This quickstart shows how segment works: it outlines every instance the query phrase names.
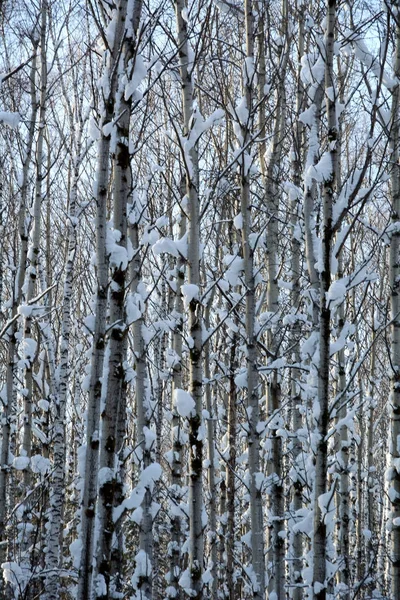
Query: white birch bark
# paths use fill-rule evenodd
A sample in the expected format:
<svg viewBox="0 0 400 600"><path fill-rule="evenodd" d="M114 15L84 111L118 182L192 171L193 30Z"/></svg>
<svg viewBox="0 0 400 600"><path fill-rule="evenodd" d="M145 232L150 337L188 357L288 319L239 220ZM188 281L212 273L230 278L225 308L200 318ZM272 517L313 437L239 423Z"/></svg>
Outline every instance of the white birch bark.
<svg viewBox="0 0 400 600"><path fill-rule="evenodd" d="M135 54L136 36L141 14L141 0L129 5L128 0L121 0L117 6L117 25L114 50L117 51L115 66L118 78L114 113L115 145L113 149L113 229L118 236L115 242L116 248L109 247L111 275L109 298L109 316L110 320L107 377L104 406L101 415L101 437L99 464L99 487L98 518L99 536L96 557L95 586L95 598L100 600L115 595L118 583L112 576L112 562L113 540L115 528L114 513L116 502L121 500L123 483L120 478L119 455L121 449L117 445L119 424L125 420L125 368L127 327L125 313L125 297L126 277L128 266L127 239L127 206L131 188L129 137L131 109L131 95L127 100L125 94L125 73ZM128 13L128 7L132 12Z"/></svg>
<svg viewBox="0 0 400 600"><path fill-rule="evenodd" d="M109 352L105 401L101 416L101 438L99 464L100 472L109 475L101 477L99 484L98 519L99 525L99 538L97 550L96 575L104 578L105 586L96 585L96 598L105 598L113 594L111 576L111 557L114 529L113 513L115 497L122 485L119 477L117 435L118 418L122 409L122 395L124 388L125 339L127 334L124 305L127 260L118 264L110 264L112 273L109 297L109 313L110 323ZM113 164L114 177L113 204L113 229L120 234L118 246L126 252L127 238L127 218L126 209L128 196L130 192L130 177L126 175L129 168L128 134L130 113L125 107L125 114L118 113L117 132L116 157ZM121 110L125 104L121 100Z"/></svg>
<svg viewBox="0 0 400 600"><path fill-rule="evenodd" d="M46 40L47 22L47 12L48 8L46 0L42 0L40 15L40 82L39 105L39 126L36 149L36 172L35 193L33 209L33 227L32 238L28 254L29 265L27 272L27 283L26 302L29 303L34 297L39 274L39 260L41 232L42 185L44 177L43 150L46 110L47 78ZM30 313L25 319L24 327L25 363L25 382L23 439L22 448L24 456L31 458L32 432L33 375L33 362L35 358L34 345L32 338L32 317ZM29 465L24 471L24 479L25 491L29 489L31 482L31 474Z"/></svg>
<svg viewBox="0 0 400 600"><path fill-rule="evenodd" d="M76 123L62 73L59 59L57 61L63 93L67 104L71 139L72 158L71 163L71 184L68 204L67 241L66 245L67 259L65 268L62 309L61 335L59 357L59 368L55 392L54 421L52 438L53 446L53 465L51 470L49 521L47 528L46 573L45 590L44 599L49 600L58 600L60 585L60 571L63 555L63 520L65 496L66 429L65 419L70 375L70 346L71 314L77 243L77 200L81 161L83 121Z"/></svg>
<svg viewBox="0 0 400 600"><path fill-rule="evenodd" d="M152 458L151 448L146 441L146 430L150 429L151 421L151 407L149 402L148 393L146 347L143 335L144 319L144 299L140 298L141 268L142 258L140 250L139 229L138 221L130 224L129 232L134 256L130 266L131 293L136 299L135 303L142 315L133 323L134 355L134 364L136 373L135 384L137 425L137 446L136 453L139 464L139 473L150 466ZM141 506L142 510L142 515L139 525L139 551L145 553L146 568L141 572L137 579L136 586L137 593L139 598L145 600L151 599L153 594L152 575L153 552L154 548L153 531L153 519L151 511L152 497L150 489L146 488ZM136 208L136 213L140 212L140 208Z"/></svg>
<svg viewBox="0 0 400 600"><path fill-rule="evenodd" d="M196 141L190 144L190 150L184 153L183 159L185 163L186 177L186 194L188 198L188 246L187 261L188 283L198 287L198 292L189 303L188 334L192 340L189 352L189 391L196 405L189 419L189 567L192 597L198 600L202 597L203 549L203 534L202 517L203 505L202 482L203 441L201 436L203 388L202 349L202 321L200 299L200 221L199 188L199 169L197 145ZM182 91L183 133L190 140L194 91L192 69L189 68L190 56L188 36L187 9L184 0L175 0L175 6L180 75Z"/></svg>
<svg viewBox="0 0 400 600"><path fill-rule="evenodd" d="M97 276L96 311L93 340L86 428L85 474L83 491L80 540L82 544L78 582L77 600L90 600L92 596L92 581L94 549L94 530L97 496L97 483L99 448L100 408L105 347L108 277L108 259L106 246L107 230L107 200L109 181L111 133L103 128L113 120L118 78L117 64L119 59L121 43L125 33L125 12L118 11L118 17L115 29L114 43L106 58L104 77L108 83L102 88L103 98L103 112L100 128L101 133L98 145L98 160L96 182L94 193L96 201L96 264Z"/></svg>
<svg viewBox="0 0 400 600"><path fill-rule="evenodd" d="M40 260L42 204L43 184L46 167L44 163L44 143L47 96L47 65L46 52L47 18L48 6L46 0L40 2L40 12L38 16L37 32L40 48L40 61L38 122L38 130L36 144L36 167L34 197L32 210L33 226L27 257L28 262L25 274L25 280L23 288L26 304L32 303L40 280ZM32 475L30 463L32 452L32 437L33 393L34 385L33 371L34 363L39 355L38 346L40 339L35 340L32 329L33 321L32 315L29 311L24 318L24 330L22 346L22 354L24 361L23 423L22 440L19 451L22 456L29 459L23 471L23 507L21 536L19 540L21 556L20 562L22 571L26 577L30 577L35 568L31 558L34 554L34 537L32 533L30 522L32 518L30 511L32 504L31 488L32 484ZM33 597L39 590L33 581L26 591L27 600Z"/></svg>
<svg viewBox="0 0 400 600"><path fill-rule="evenodd" d="M266 258L268 279L267 290L267 310L270 314L270 324L267 333L267 346L272 355L270 361L277 359L276 325L279 319L279 310L278 306L279 292L277 277L279 264L278 251L278 226L280 193L276 184L276 173L282 154L282 146L286 115L286 102L285 81L290 45L290 39L288 25L288 6L285 0L282 4L282 19L281 34L284 41L279 58L279 70L278 83L275 96L276 113L270 150L268 159L265 158L265 144L260 144L260 154L266 207L268 212L267 233L267 249ZM285 544L281 532L284 526L284 501L282 471L282 437L276 435L276 430L271 430L271 455L268 467L270 516L269 565L269 573L268 588L270 593L275 593L278 600L283 600L285 593L284 587L285 581ZM275 368L269 377L267 384L267 409L270 419L281 410L281 394L280 375ZM260 37L260 79L259 86L261 94L264 94L265 80L265 53L263 37ZM261 101L260 118L261 138L265 138L265 123L264 106ZM264 30L264 18L260 23L260 29Z"/></svg>
<svg viewBox="0 0 400 600"><path fill-rule="evenodd" d="M400 597L400 469L398 465L400 457L400 302L400 226L400 177L399 152L400 130L399 112L400 102L400 86L397 82L392 93L392 108L389 140L391 176L390 180L391 188L391 215L393 227L390 240L389 275L390 279L391 299L390 311L391 323L391 356L392 374L390 403L391 413L391 445L390 449L391 459L391 476L389 495L391 506L391 594L393 598ZM395 54L394 71L396 79L400 77L400 26L396 21L395 32Z"/></svg>
<svg viewBox="0 0 400 600"><path fill-rule="evenodd" d="M302 149L304 141L304 125L298 120L295 131L292 166L293 172L293 181L295 188L291 193L290 203L291 219L291 232L292 240L291 247L292 263L291 268L292 290L291 295L292 311L297 312L300 306L301 244L299 229L299 198L296 190L300 190L301 184ZM292 507L294 514L293 523L297 522L303 505L304 473L304 457L298 433L303 428L303 419L301 403L300 370L293 367L290 374L290 391L293 415L293 427L294 437L292 447L294 463L294 478L292 492ZM292 593L293 600L301 600L303 596L302 579L303 557L303 534L299 531L295 531L291 537L293 562L290 566L290 583L295 586ZM293 323L291 331L293 338L293 359L296 364L300 364L300 325L297 319ZM304 92L300 72L300 66L298 66L297 73L296 108L296 115L300 114L304 107ZM302 15L298 15L298 61L299 65L304 52L304 23Z"/></svg>
<svg viewBox="0 0 400 600"><path fill-rule="evenodd" d="M237 441L237 389L235 381L235 374L238 368L237 359L238 336L236 332L232 332L232 337L230 341L229 371L228 414L228 434L229 453L227 462L226 479L227 511L225 540L226 546L226 575L227 599L234 600L237 596L237 587L234 580L235 565L236 517L236 475Z"/></svg>
<svg viewBox="0 0 400 600"><path fill-rule="evenodd" d="M18 264L13 295L13 301L11 317L16 318L18 307L22 298L22 290L26 272L28 247L27 216L27 201L30 165L31 161L38 107L36 92L37 53L39 40L35 40L30 72L30 90L31 106L30 123L25 148L25 154L22 167L22 178L20 190L20 201L18 221L18 228L20 243ZM6 382L6 402L3 406L1 434L0 467L0 542L0 564L5 563L7 555L6 532L7 498L7 489L9 470L9 461L11 426L11 421L15 392L16 356L16 347L17 343L16 334L19 326L16 319L7 332L8 338Z"/></svg>
<svg viewBox="0 0 400 600"><path fill-rule="evenodd" d="M316 458L314 492L313 567L313 600L325 600L327 591L327 572L326 568L327 546L327 522L328 514L323 514L321 506L328 506L328 500L325 495L327 491L327 461L328 445L327 436L329 420L330 358L331 320L331 309L327 294L331 281L331 260L333 237L332 210L336 186L337 164L337 149L336 145L338 134L337 127L333 62L335 36L336 0L328 0L327 7L325 42L325 90L332 89L334 94L326 93L325 97L328 129L327 134L327 139L329 146L329 156L331 163L331 172L324 180L323 186L322 207L323 215L321 243L321 258L319 312L319 350L318 389L319 413L317 420L317 428L318 440L316 446Z"/></svg>
<svg viewBox="0 0 400 600"><path fill-rule="evenodd" d="M244 155L240 163L242 231L242 251L244 263L244 281L246 292L246 314L245 318L247 365L247 399L248 431L248 461L249 477L252 568L254 576L253 589L254 599L261 600L265 594L265 571L263 510L261 490L257 485L256 478L260 471L260 435L257 429L259 418L259 380L257 358L257 342L255 330L256 308L256 288L254 272L254 251L250 244L250 236L252 224L252 209L249 166ZM254 65L254 25L253 6L251 0L245 0L246 54L246 60L243 67L244 75L243 83L246 106L249 116L246 123L241 123L241 145L246 148L245 154L249 151L247 147L251 134L251 119L254 96L254 76L252 72Z"/></svg>
<svg viewBox="0 0 400 600"><path fill-rule="evenodd" d="M172 513L171 518L171 541L169 547L170 561L169 584L167 591L171 598L181 599L181 589L179 585L181 570L182 530L181 517L177 508L181 503L183 494L182 469L182 422L174 401L172 408L172 441L171 484L170 488ZM172 397L175 398L175 390L182 389L182 350L183 318L184 308L181 287L184 283L184 270L185 262L182 256L177 259L176 268L177 276L175 302L175 328L173 334L173 348L176 358L172 367ZM183 212L180 218L179 238L183 237L186 232L186 218ZM184 196L185 181L183 179L181 183L182 191L181 196Z"/></svg>
<svg viewBox="0 0 400 600"><path fill-rule="evenodd" d="M362 471L364 451L367 445L365 441L365 417L362 413L359 420L360 434L360 440L357 447L357 480L356 485L357 501L357 505L354 511L354 519L356 523L356 542L357 546L356 559L356 564L352 570L355 575L357 581L361 581L366 571L366 559L367 553L364 549L364 545L370 543L372 538L366 541L363 528L363 519L358 516L364 515L364 507L366 504L364 501L364 494L363 475ZM363 381L360 381L359 386L362 398L364 393ZM368 529L368 520L367 527Z"/></svg>

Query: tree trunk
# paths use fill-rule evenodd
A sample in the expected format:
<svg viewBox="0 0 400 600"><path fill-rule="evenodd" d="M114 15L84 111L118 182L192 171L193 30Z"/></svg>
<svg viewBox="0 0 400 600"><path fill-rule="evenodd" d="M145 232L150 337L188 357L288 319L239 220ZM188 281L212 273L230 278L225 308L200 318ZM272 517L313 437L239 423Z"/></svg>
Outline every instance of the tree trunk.
<svg viewBox="0 0 400 600"><path fill-rule="evenodd" d="M302 150L304 139L304 125L298 120L296 126L293 149L293 159L292 164L294 189L290 193L291 231L292 241L291 245L292 267L292 289L291 296L292 310L295 315L300 307L301 298L300 291L301 261L301 240L299 220L299 204L301 184ZM301 441L298 432L303 428L302 402L300 382L300 369L292 368L290 375L290 385L291 407L293 414L293 427L294 437L292 447L294 467L292 494L292 508L294 515L293 524L297 523L303 504L303 496L305 479L304 466L304 455ZM293 600L301 600L303 596L302 580L303 558L303 534L297 530L291 533L292 555L293 561L290 567L290 582L295 586L292 594ZM296 115L300 114L304 107L304 92L300 74L300 61L304 52L304 26L303 15L298 15L298 58L296 104ZM300 364L300 322L295 318L291 329L293 348L293 360L295 364Z"/></svg>
<svg viewBox="0 0 400 600"><path fill-rule="evenodd" d="M285 80L290 48L290 39L288 25L288 6L286 0L282 1L282 17L281 36L285 41L279 56L279 77L275 96L276 114L273 130L273 136L268 160L265 159L265 144L260 145L260 155L266 206L268 211L267 232L267 249L266 258L268 279L267 290L267 310L270 315L267 333L267 347L271 354L270 362L277 359L278 340L277 335L277 324L279 320L279 304L278 271L279 267L278 248L279 199L280 194L276 179L276 171L282 156L282 145L285 132L286 104ZM269 561L270 570L268 584L269 593L275 593L277 600L283 600L285 596L285 542L281 533L284 529L284 500L282 466L282 437L276 434L276 428L271 428L271 453L268 465L268 479L270 483L268 488L270 520ZM268 377L266 394L267 398L267 412L270 419L278 418L281 410L281 392L280 375L277 369L273 369ZM260 90L264 90L265 82L264 45L260 54ZM265 138L265 128L264 103L261 102L261 137ZM263 31L264 26L262 18L260 26Z"/></svg>
<svg viewBox="0 0 400 600"><path fill-rule="evenodd" d="M254 581L252 580L254 599L259 600L264 599L265 589L264 528L263 521L263 509L261 488L257 480L260 474L260 434L257 428L259 420L259 381L257 355L257 339L255 331L256 307L256 288L254 272L254 251L250 244L250 236L252 224L252 206L250 184L249 148L247 146L251 136L252 107L254 98L254 25L253 8L251 0L245 0L246 52L246 59L243 67L244 75L243 87L246 106L249 116L246 123L241 123L241 145L244 149L240 159L241 203L242 225L242 251L244 263L244 281L246 292L246 313L245 320L247 363L247 405L248 427L248 456L250 507L252 566L254 574Z"/></svg>
<svg viewBox="0 0 400 600"><path fill-rule="evenodd" d="M71 140L71 150L73 154L71 162L72 180L70 186L68 206L67 237L66 251L68 256L65 271L63 295L59 367L55 393L55 413L53 431L53 464L50 483L51 490L50 497L49 522L47 528L46 576L45 591L45 600L58 600L60 585L60 569L63 558L63 520L65 497L66 430L65 418L70 378L70 348L71 308L73 293L73 283L77 244L77 200L81 161L83 122L76 124L62 74L61 67L58 60L58 65L63 93L67 102Z"/></svg>
<svg viewBox="0 0 400 600"><path fill-rule="evenodd" d="M6 402L2 405L3 409L1 421L0 479L0 564L7 561L7 531L6 527L7 507L7 491L9 471L9 461L12 414L16 390L15 386L16 366L16 353L18 324L15 320L8 330L6 385ZM31 106L30 123L26 144L25 157L22 167L22 179L20 189L20 202L18 218L18 225L20 244L18 265L13 293L13 302L11 312L11 318L15 318L22 298L22 290L26 273L28 246L28 236L26 219L30 161L31 162L38 106L36 94L36 80L38 40L34 43L30 74L30 86Z"/></svg>
<svg viewBox="0 0 400 600"><path fill-rule="evenodd" d="M96 183L94 193L96 200L96 262L97 286L95 320L92 350L86 430L85 472L82 505L81 528L81 552L78 585L77 600L87 600L92 598L92 581L94 550L94 530L97 495L97 476L98 472L100 409L102 393L102 382L105 348L108 278L108 257L106 245L107 229L107 199L109 182L111 134L106 126L113 120L117 86L116 68L121 42L125 33L125 10L119 10L112 51L107 56L104 76L108 78L108 93L104 99L103 113L100 128L101 133L98 145L98 161Z"/></svg>
<svg viewBox="0 0 400 600"><path fill-rule="evenodd" d="M389 496L391 504L391 523L392 527L391 538L391 592L393 598L400 597L400 443L400 325L400 261L399 257L400 247L400 176L399 153L400 128L399 115L400 87L397 82L392 93L392 108L389 144L391 164L391 199L392 203L391 214L393 229L391 233L390 244L389 275L390 279L391 297L390 315L391 319L391 360L392 370L391 397L390 401L391 411L391 486L389 490ZM395 77L400 78L400 25L396 22L395 35Z"/></svg>
<svg viewBox="0 0 400 600"><path fill-rule="evenodd" d="M109 287L109 314L110 324L109 331L107 377L105 388L102 392L104 403L101 415L101 436L99 464L99 494L98 509L99 535L96 557L96 576L95 599L105 600L116 595L118 582L112 577L112 557L115 528L114 512L117 502L121 501L123 484L120 478L119 458L121 450L117 445L118 438L122 441L118 431L119 422L125 420L125 372L127 324L125 314L125 290L128 265L127 240L127 207L131 186L129 140L131 108L131 96L126 100L124 75L119 72L128 70L130 61L135 57L136 36L141 14L141 0L129 5L128 0L120 0L118 7L118 19L114 49L117 53L115 66L119 74L114 113L115 145L112 149L113 155L113 230L111 234L116 239L107 248L112 276ZM132 10L132 14L127 13L128 7Z"/></svg>
<svg viewBox="0 0 400 600"><path fill-rule="evenodd" d="M202 481L203 441L201 434L203 399L202 335L202 320L200 298L200 210L198 193L199 189L199 169L196 139L190 146L190 150L184 153L183 157L186 173L186 194L188 198L188 248L187 259L188 281L194 294L189 303L188 334L192 340L189 352L189 390L196 406L189 417L189 522L189 558L190 586L193 598L198 600L202 597L203 551L203 531L202 518L203 504ZM183 132L189 141L191 134L191 121L195 116L193 110L194 88L193 90L192 72L189 68L189 49L187 11L184 0L175 0L180 76L182 88Z"/></svg>
<svg viewBox="0 0 400 600"><path fill-rule="evenodd" d="M314 519L313 542L314 559L313 564L313 600L325 600L326 596L327 576L326 566L327 546L327 526L329 519L329 514L332 509L333 498L327 498L327 464L328 444L327 437L329 421L330 360L331 318L331 307L327 295L331 282L331 258L333 238L332 208L336 185L337 163L337 153L336 144L338 136L335 103L335 93L325 96L328 127L327 137L329 145L329 154L331 162L331 174L326 176L323 185L323 213L321 255L319 320L319 347L318 390L319 412L317 420L317 427L318 439L316 449L316 457L314 495ZM325 91L329 88L335 90L333 64L335 34L336 0L328 0L325 42Z"/></svg>
<svg viewBox="0 0 400 600"><path fill-rule="evenodd" d="M36 150L36 171L35 194L33 210L33 225L32 240L28 254L29 264L27 272L27 284L26 303L32 301L34 297L39 274L39 260L41 233L42 184L44 179L43 146L45 129L47 82L46 41L47 19L47 1L43 0L41 5L40 22L40 88L39 111L39 127ZM31 458L32 434L33 383L33 364L36 352L36 344L32 338L32 316L29 312L25 319L24 330L25 385L24 402L24 419L23 442L22 446L24 456ZM29 464L24 471L24 481L25 491L29 490L31 483L31 472Z"/></svg>
<svg viewBox="0 0 400 600"><path fill-rule="evenodd" d="M170 495L171 493L171 541L169 549L170 561L169 586L167 590L171 598L181 599L181 590L179 583L181 572L182 530L180 507L184 493L182 483L182 423L175 402L172 406L172 450ZM175 313L176 322L173 334L173 347L174 355L172 369L172 398L175 399L175 390L182 389L182 348L183 316L184 308L181 288L184 283L184 269L185 261L181 255L177 260L176 266L177 278L176 282ZM186 231L186 217L182 212L178 237L182 238ZM184 196L185 181L183 179L181 183L182 191L181 195Z"/></svg>

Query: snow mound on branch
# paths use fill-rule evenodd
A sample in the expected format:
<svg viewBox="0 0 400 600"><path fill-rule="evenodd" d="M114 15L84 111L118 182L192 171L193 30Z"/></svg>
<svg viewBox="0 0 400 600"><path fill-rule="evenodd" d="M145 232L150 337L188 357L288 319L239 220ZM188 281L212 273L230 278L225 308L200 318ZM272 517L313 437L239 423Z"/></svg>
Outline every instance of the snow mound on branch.
<svg viewBox="0 0 400 600"><path fill-rule="evenodd" d="M42 411L47 412L49 411L50 405L49 401L45 400L46 399L42 399L38 401L38 406Z"/></svg>
<svg viewBox="0 0 400 600"><path fill-rule="evenodd" d="M35 357L37 346L37 344L35 340L31 338L24 338L23 342L22 343L22 350L24 358L30 361L31 360Z"/></svg>
<svg viewBox="0 0 400 600"><path fill-rule="evenodd" d="M22 570L19 564L15 562L6 562L0 565L3 571L3 576L5 581L10 583L14 587L18 587L20 592L22 594L31 575L30 571L27 569Z"/></svg>
<svg viewBox="0 0 400 600"><path fill-rule="evenodd" d="M33 472L35 473L39 473L43 475L47 473L50 469L50 460L46 458L39 454L37 454L31 457L31 467Z"/></svg>
<svg viewBox="0 0 400 600"><path fill-rule="evenodd" d="M0 122L1 122L8 126L12 128L17 128L21 119L21 115L17 112L10 112L0 111Z"/></svg>
<svg viewBox="0 0 400 600"><path fill-rule="evenodd" d="M135 557L135 561L136 565L134 573L131 580L133 586L137 590L140 579L146 577L150 577L152 573L152 567L151 562L147 554L144 550L140 550Z"/></svg>
<svg viewBox="0 0 400 600"><path fill-rule="evenodd" d="M181 417L186 418L191 417L195 409L195 403L191 395L187 392L181 389L176 389L174 392L174 398L176 407L178 412Z"/></svg>
<svg viewBox="0 0 400 600"><path fill-rule="evenodd" d="M135 60L135 65L133 74L131 80L126 82L124 94L126 102L131 96L135 94L142 82L146 78L148 71L148 66L141 55L137 54Z"/></svg>
<svg viewBox="0 0 400 600"><path fill-rule="evenodd" d="M346 285L340 280L334 280L331 284L326 294L326 299L331 305L336 306L340 304L344 301L346 293Z"/></svg>
<svg viewBox="0 0 400 600"><path fill-rule="evenodd" d="M183 295L183 299L184 307L187 310L190 304L193 299L199 299L199 288L197 285L193 284L185 284L181 286L181 290Z"/></svg>
<svg viewBox="0 0 400 600"><path fill-rule="evenodd" d="M107 594L107 588L104 576L102 574L98 574L96 580L95 578L94 584L97 597L98 596L102 596Z"/></svg>
<svg viewBox="0 0 400 600"><path fill-rule="evenodd" d="M305 182L308 189L312 184L312 180L321 183L325 181L329 181L332 175L333 171L333 167L332 160L331 156L329 152L325 152L321 157L318 163L314 165L310 165L306 171L305 176Z"/></svg>
<svg viewBox="0 0 400 600"><path fill-rule="evenodd" d="M24 470L29 466L30 462L30 457L20 456L19 457L15 457L13 461L13 467L17 470Z"/></svg>
<svg viewBox="0 0 400 600"><path fill-rule="evenodd" d="M175 241L171 239L164 237L161 238L153 245L152 250L155 255L159 255L163 253L169 254L176 257L182 256L183 258L187 258L187 233L180 239Z"/></svg>
<svg viewBox="0 0 400 600"><path fill-rule="evenodd" d="M223 263L229 267L225 273L224 277L232 287L239 284L239 277L241 273L244 269L244 260L238 255L234 255L229 254L224 255Z"/></svg>
<svg viewBox="0 0 400 600"><path fill-rule="evenodd" d="M237 230L241 230L243 227L243 218L242 213L240 213L234 217L233 222L234 226Z"/></svg>
<svg viewBox="0 0 400 600"><path fill-rule="evenodd" d="M153 491L155 482L157 482L161 477L162 473L162 469L160 463L154 462L144 469L140 476L140 485L150 489L150 491Z"/></svg>
<svg viewBox="0 0 400 600"><path fill-rule="evenodd" d="M335 509L334 496L334 492L330 489L327 493L321 494L318 498L318 504L320 508L322 517L323 519L326 515L330 515Z"/></svg>
<svg viewBox="0 0 400 600"><path fill-rule="evenodd" d="M109 229L107 232L107 237L106 241L107 251L109 255L109 263L111 268L115 268L123 270L126 270L128 263L128 257L127 250L125 246L119 245L119 241L121 240L121 232L116 229Z"/></svg>
<svg viewBox="0 0 400 600"><path fill-rule="evenodd" d="M128 295L126 303L126 308L127 320L130 324L136 321L141 318L144 308L143 298L142 298L141 294L136 293Z"/></svg>
<svg viewBox="0 0 400 600"><path fill-rule="evenodd" d="M76 539L70 544L69 548L70 552L73 562L73 564L75 568L79 568L81 557L81 555L83 544L81 539Z"/></svg>
<svg viewBox="0 0 400 600"><path fill-rule="evenodd" d="M179 586L183 588L185 592L189 597L193 597L197 593L192 589L191 588L191 582L190 573L189 569L186 569L182 574L179 580Z"/></svg>
<svg viewBox="0 0 400 600"><path fill-rule="evenodd" d="M299 121L301 121L304 125L308 125L310 127L312 126L315 120L316 111L316 107L314 103L312 105L301 113L299 115Z"/></svg>

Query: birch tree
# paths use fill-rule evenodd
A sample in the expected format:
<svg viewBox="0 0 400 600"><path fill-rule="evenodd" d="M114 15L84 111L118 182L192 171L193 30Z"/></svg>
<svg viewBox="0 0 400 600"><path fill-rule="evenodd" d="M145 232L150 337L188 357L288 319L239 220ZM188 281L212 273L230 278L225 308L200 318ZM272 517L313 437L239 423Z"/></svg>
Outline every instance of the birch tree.
<svg viewBox="0 0 400 600"><path fill-rule="evenodd" d="M392 106L390 128L390 154L391 198L392 204L391 209L392 229L390 239L390 254L389 263L391 298L391 356L392 378L390 402L391 408L391 486L389 490L392 511L391 516L392 521L391 592L394 597L400 594L400 477L397 462L400 455L399 443L400 405L400 382L399 377L400 355L400 328L399 315L400 311L398 286L399 282L399 267L400 233L398 229L398 224L400 217L400 184L399 161L399 86L397 82L392 92ZM400 74L400 27L396 22L395 31L395 53L394 74L397 79Z"/></svg>
<svg viewBox="0 0 400 600"><path fill-rule="evenodd" d="M186 139L186 146L183 157L185 168L188 221L187 271L188 275L187 293L189 314L188 321L188 334L191 339L189 355L189 388L194 404L189 413L189 446L190 450L189 471L189 572L191 595L197 599L201 598L203 565L203 532L202 517L203 505L202 482L203 438L201 431L202 423L203 374L202 359L202 310L200 302L200 216L199 193L199 170L197 146L193 127L196 116L194 105L193 65L188 36L188 9L182 0L176 0L175 5L180 76L182 89L183 134Z"/></svg>
<svg viewBox="0 0 400 600"><path fill-rule="evenodd" d="M325 54L325 97L327 116L327 131L329 170L324 178L323 185L322 205L323 215L321 249L320 290L319 305L319 352L318 391L319 413L317 421L318 440L316 450L315 482L314 495L314 522L313 545L314 556L313 567L313 596L315 600L322 600L326 599L327 574L326 570L327 548L327 522L331 493L327 488L327 435L329 423L330 369L331 307L328 293L331 283L331 258L333 237L332 218L332 212L337 176L337 134L336 97L333 64L335 35L336 3L329 0L327 7L327 15L324 50ZM333 89L333 96L329 93L329 89Z"/></svg>
<svg viewBox="0 0 400 600"><path fill-rule="evenodd" d="M114 111L118 78L117 68L121 44L125 31L125 4L124 8L117 11L114 35L108 40L109 48L104 57L104 77L101 92L101 101L103 111L99 125L100 136L98 144L98 162L94 194L96 201L96 260L97 282L95 318L91 364L86 429L86 448L80 536L82 540L77 597L80 600L91 598L94 550L94 528L96 511L99 446L100 408L102 389L101 381L103 370L106 341L106 327L108 280L108 257L106 244L107 232L107 202L110 166L109 161L111 138L110 124L114 116Z"/></svg>
<svg viewBox="0 0 400 600"><path fill-rule="evenodd" d="M254 82L255 73L254 60L254 23L252 2L248 0L245 4L245 13L246 57L243 67L243 87L244 95L243 99L244 111L240 117L240 137L239 141L241 148L240 166L242 230L242 250L244 262L244 281L246 292L245 324L246 330L247 391L248 437L248 457L251 527L252 568L254 572L254 579L253 588L254 598L260 599L264 596L265 582L264 536L262 502L260 486L257 482L257 477L260 472L260 446L258 425L259 417L259 385L257 355L257 342L255 330L256 306L256 288L254 268L254 251L250 244L250 238L252 223L252 210L250 176L251 157L248 146L251 142L253 113L253 106L255 97Z"/></svg>
<svg viewBox="0 0 400 600"><path fill-rule="evenodd" d="M65 84L65 78L58 56L57 63L63 93L67 107L71 140L71 168L72 172L68 205L67 237L66 246L67 259L64 278L59 366L59 373L54 392L55 400L55 413L52 438L53 446L53 465L51 483L48 534L47 539L45 597L49 600L54 600L59 597L60 583L60 568L63 558L63 519L65 511L65 473L67 444L66 427L66 413L70 373L69 361L71 354L70 344L71 324L71 311L73 296L73 284L77 245L78 210L77 206L80 171L83 158L83 146L82 141L84 122L82 99L75 88L74 100L75 108L71 104ZM54 29L52 29L52 40L55 41Z"/></svg>
<svg viewBox="0 0 400 600"><path fill-rule="evenodd" d="M109 305L110 321L107 376L104 398L104 407L101 414L101 433L99 487L99 528L100 532L97 551L95 591L97 598L105 598L119 592L117 584L111 580L111 558L114 529L114 509L121 484L118 464L121 448L116 445L122 438L116 433L120 421L124 422L124 363L126 359L126 340L127 328L125 316L125 282L128 265L127 242L127 205L131 190L129 140L129 125L131 113L131 101L133 90L128 90L125 86L125 73L129 68L129 62L135 59L136 39L141 11L141 1L128 8L128 2L124 1L117 6L116 14L112 17L116 22L116 29L114 41L115 61L114 68L117 74L114 120L116 129L113 166L113 230L111 234L115 238L115 242L107 245L107 249L112 276L110 284Z"/></svg>
<svg viewBox="0 0 400 600"><path fill-rule="evenodd" d="M41 239L41 214L44 172L44 157L43 152L47 97L47 73L46 50L47 18L48 5L45 0L41 3L40 18L40 82L39 87L40 91L39 104L39 128L36 146L36 169L35 196L33 208L33 224L31 244L28 253L29 266L27 272L26 302L29 304L34 299L39 272L39 258ZM33 377L32 372L36 349L36 344L32 337L32 316L29 311L25 317L24 330L24 353L26 361L25 378L24 415L24 428L22 450L25 458L31 458L32 430ZM24 479L26 490L30 487L30 471L28 464L24 472Z"/></svg>
<svg viewBox="0 0 400 600"><path fill-rule="evenodd" d="M301 168L303 161L302 147L304 139L304 124L298 119L295 131L293 147L293 157L292 164L294 189L290 191L291 228L292 242L291 246L292 254L292 309L295 313L299 310L301 301L300 292L301 262L301 237L299 233L299 206L301 183ZM293 369L290 378L290 392L293 405L293 428L295 435L293 442L293 455L294 467L292 500L294 515L294 521L298 521L298 517L303 505L303 492L305 480L303 466L304 457L300 437L300 433L303 423L303 417L301 409L301 391L300 382L301 376L299 370ZM293 594L293 600L302 600L302 591L301 587L302 579L303 537L301 531L294 531L293 536L293 561L291 578L295 587ZM300 61L304 52L304 39L305 35L302 15L296 13L298 25L298 58L296 98L296 114L300 114L304 106L304 90L300 70ZM299 338L300 340L300 322L295 318L292 326L293 344L293 357L295 364L300 364L301 360Z"/></svg>
<svg viewBox="0 0 400 600"><path fill-rule="evenodd" d="M8 338L8 345L6 381L6 401L3 409L1 450L0 491L0 534L2 543L0 547L2 563L6 561L6 541L7 489L9 470L9 462L8 458L10 450L11 420L13 408L15 403L16 383L16 354L18 323L16 318L19 305L22 301L22 290L26 272L28 245L27 218L27 207L30 163L31 163L38 107L36 87L36 77L38 46L39 40L33 36L33 53L30 71L30 89L31 109L30 120L27 137L25 144L25 156L23 156L18 226L20 241L20 249L15 284L13 292L13 299L11 315L11 319L15 319L7 332Z"/></svg>

